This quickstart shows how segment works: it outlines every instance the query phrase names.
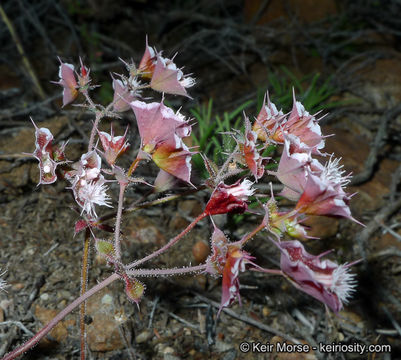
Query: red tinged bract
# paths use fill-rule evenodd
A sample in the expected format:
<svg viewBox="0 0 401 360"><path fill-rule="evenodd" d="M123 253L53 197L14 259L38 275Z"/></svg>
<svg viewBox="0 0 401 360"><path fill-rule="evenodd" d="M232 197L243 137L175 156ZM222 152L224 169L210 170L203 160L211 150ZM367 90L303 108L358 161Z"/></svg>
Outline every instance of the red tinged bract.
<svg viewBox="0 0 401 360"><path fill-rule="evenodd" d="M181 69L179 69L172 59L165 58L158 52L153 48L148 45L148 41L146 37L145 52L140 62L137 73L139 75L144 79L150 80L150 87L154 90L166 93L190 97L187 93L186 89L194 85L196 81L191 77L184 75Z"/></svg>
<svg viewBox="0 0 401 360"><path fill-rule="evenodd" d="M211 241L212 254L207 259L205 272L215 276L222 276L222 291L221 302L218 314L219 315L222 309L231 305L233 301L238 298L240 304L239 283L239 273L245 271L247 263L254 265L251 260L254 259L248 253L241 249L241 245L239 242L235 243L231 243L220 229L215 226Z"/></svg>
<svg viewBox="0 0 401 360"><path fill-rule="evenodd" d="M59 59L61 63L59 67L59 75L60 81L57 83L63 87L63 107L74 101L78 95L78 85L74 69L74 65L68 63L64 63Z"/></svg>
<svg viewBox="0 0 401 360"><path fill-rule="evenodd" d="M257 148L257 133L251 130L251 125L249 119L245 117L245 133L241 134L240 132L236 131L235 139L237 143L239 151L239 162L249 168L256 181L262 177L264 173L265 169L263 163L265 159L259 154L264 150Z"/></svg>
<svg viewBox="0 0 401 360"><path fill-rule="evenodd" d="M285 116L282 111L278 111L276 105L270 101L268 91L265 96L263 104L261 109L252 128L252 130L256 133L258 138L263 141L266 142L268 138L273 139L274 135L276 131L280 131L280 124L282 124L285 118Z"/></svg>
<svg viewBox="0 0 401 360"><path fill-rule="evenodd" d="M128 84L123 80L113 78L112 85L114 91L113 102L113 109L118 112L122 112L129 111L130 107L129 103L135 100L136 97L134 91L130 90Z"/></svg>
<svg viewBox="0 0 401 360"><path fill-rule="evenodd" d="M146 36L146 42L145 51L138 68L138 72L141 76L142 78L149 79L149 81L152 77L155 69L155 65L157 60L157 54L154 48L153 48L148 45L148 40Z"/></svg>
<svg viewBox="0 0 401 360"><path fill-rule="evenodd" d="M110 165L114 165L116 159L128 149L129 145L126 141L126 137L128 129L128 126L123 136L114 136L113 129L112 127L110 134L103 132L98 133L105 153L105 157L107 161Z"/></svg>
<svg viewBox="0 0 401 360"><path fill-rule="evenodd" d="M65 144L60 147L54 147L52 143L54 138L49 129L45 128L38 128L31 118L31 120L35 128L35 150L31 155L35 157L39 162L40 179L38 185L42 184L44 185L53 183L57 180L56 169L58 165L66 163L64 153Z"/></svg>
<svg viewBox="0 0 401 360"><path fill-rule="evenodd" d="M253 183L245 178L240 184L240 180L235 183L231 185L226 185L222 182L219 183L214 190L205 208L205 213L209 215L213 215L229 213L241 213L245 212L248 208L247 202L249 196L253 195L255 190L251 188Z"/></svg>
<svg viewBox="0 0 401 360"><path fill-rule="evenodd" d="M351 212L348 204L352 195L346 193L343 188L349 181L350 175L343 176L344 172L339 164L339 159L334 159L330 158L321 172L317 174L308 169L307 179L304 187L303 192L298 201L295 208L298 212L310 215L320 215L347 218L361 225L363 225L351 216Z"/></svg>
<svg viewBox="0 0 401 360"><path fill-rule="evenodd" d="M191 87L196 83L194 79L183 74L182 70L178 69L174 62L172 60L168 59L158 56L156 64L152 78L150 84L151 88L157 91L163 92L171 94L180 95L190 97L187 93L186 88Z"/></svg>
<svg viewBox="0 0 401 360"><path fill-rule="evenodd" d="M278 167L277 172L272 172L280 181L284 185L284 189L281 191L280 195L285 197L293 201L297 201L302 193L307 180L308 170L314 173L321 173L323 170L323 166L316 160L311 157L311 151L308 149L302 148L299 140L296 136L290 135L285 135L283 150Z"/></svg>
<svg viewBox="0 0 401 360"><path fill-rule="evenodd" d="M81 59L80 60L81 66L79 75L75 71L74 65L67 63L63 63L59 57L60 64L58 73L60 80L57 82L52 82L63 87L63 107L69 104L74 101L77 97L80 89L84 92L89 87L90 81L89 75L91 70L84 66Z"/></svg>
<svg viewBox="0 0 401 360"><path fill-rule="evenodd" d="M236 246L232 245L233 246L229 246L226 260L223 271L222 288L222 294L220 306L218 314L219 315L222 309L229 306L238 298L239 303L241 304L239 289L239 276L240 272L244 272L246 268L246 263L253 263L249 260L255 259L250 254L242 250Z"/></svg>
<svg viewBox="0 0 401 360"><path fill-rule="evenodd" d="M329 252L323 253L317 256L312 255L306 252L302 244L298 241L288 241L284 242L275 242L281 252L280 266L283 273L295 287L322 302L337 314L342 308L344 302L346 304L356 284L354 278L354 274L349 273L349 268L352 264L339 265L329 260L321 260L321 258Z"/></svg>

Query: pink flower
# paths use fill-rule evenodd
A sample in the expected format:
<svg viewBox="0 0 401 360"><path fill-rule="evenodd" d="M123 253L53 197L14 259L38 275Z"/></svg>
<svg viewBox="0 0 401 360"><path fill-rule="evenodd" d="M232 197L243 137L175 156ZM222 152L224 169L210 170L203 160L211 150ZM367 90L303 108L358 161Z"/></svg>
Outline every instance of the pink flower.
<svg viewBox="0 0 401 360"><path fill-rule="evenodd" d="M298 241L287 241L285 242L275 242L281 251L281 255L280 266L282 271L295 287L322 302L336 313L340 311L349 298L354 289L355 285L354 274L349 273L349 268L352 264L339 265L329 260L320 260L328 252L315 256L306 252L302 244Z"/></svg>
<svg viewBox="0 0 401 360"><path fill-rule="evenodd" d="M286 122L283 127L284 132L297 136L303 144L304 144L315 154L321 154L319 150L323 148L325 144L318 121L314 116L309 114L301 103L296 101L295 94L293 92L293 108Z"/></svg>
<svg viewBox="0 0 401 360"><path fill-rule="evenodd" d="M80 58L81 66L81 75L76 74L74 69L74 65L67 63L63 63L59 57L60 64L59 71L59 82L53 82L60 85L63 87L63 107L68 104L74 101L78 95L78 90L85 87L89 86L90 80L89 76L90 70L84 66ZM76 76L76 75L78 78L78 82Z"/></svg>
<svg viewBox="0 0 401 360"><path fill-rule="evenodd" d="M82 212L86 212L88 216L98 218L95 209L95 205L113 207L109 204L110 198L106 193L107 189L104 177L100 174L101 168L101 159L94 150L81 156L81 160L77 163L72 165L74 169L66 174L67 179L72 183L71 189L73 190L74 196L77 203L82 208Z"/></svg>
<svg viewBox="0 0 401 360"><path fill-rule="evenodd" d="M145 52L139 64L138 73L143 79L149 79L151 88L157 91L178 95L189 96L186 91L186 88L193 86L195 84L195 80L191 77L184 75L181 69L178 68L172 59L165 58L161 56L161 52L158 53L155 49L149 46L147 38L146 39L146 45Z"/></svg>
<svg viewBox="0 0 401 360"><path fill-rule="evenodd" d="M248 209L247 202L249 196L253 195L255 190L251 188L253 183L245 178L241 184L239 179L235 184L230 185L226 185L222 182L219 183L213 192L205 208L205 212L209 215L223 214L228 213L242 213Z"/></svg>
<svg viewBox="0 0 401 360"><path fill-rule="evenodd" d="M135 91L131 89L129 84L125 80L115 79L113 78L112 86L114 91L113 104L113 109L118 112L124 112L130 109L130 102L134 101L136 97ZM134 84L137 85L139 84Z"/></svg>
<svg viewBox="0 0 401 360"><path fill-rule="evenodd" d="M296 206L296 210L303 213L313 215L322 215L348 218L362 225L362 224L352 217L348 204L351 196L344 192L342 187L349 182L349 176L343 176L344 171L340 169L343 167L338 165L339 159L332 160L331 157L323 170L320 174L313 174L309 169L308 172L307 180L304 186L304 190Z"/></svg>
<svg viewBox="0 0 401 360"><path fill-rule="evenodd" d="M54 138L49 129L45 128L38 128L31 118L31 120L35 128L35 150L31 155L35 157L39 162L40 180L38 184L49 184L53 183L57 180L56 169L58 165L66 163L65 159L64 150L66 144L60 147L53 147L52 143Z"/></svg>
<svg viewBox="0 0 401 360"><path fill-rule="evenodd" d="M266 142L268 138L273 138L276 131L280 131L280 126L285 120L285 116L282 111L278 111L276 105L270 101L268 91L265 96L263 104L261 109L257 117L252 129L256 133L258 138L263 141Z"/></svg>
<svg viewBox="0 0 401 360"><path fill-rule="evenodd" d="M308 170L315 173L319 173L323 170L323 166L316 160L312 159L310 150L303 148L301 143L297 137L292 135L285 135L284 140L284 146L278 167L277 172L273 173L280 181L285 186L280 195L294 201L298 200L304 188L308 174Z"/></svg>
<svg viewBox="0 0 401 360"><path fill-rule="evenodd" d="M191 87L195 84L195 80L192 77L184 76L182 70L178 69L176 65L172 60L162 57L158 55L156 64L152 78L150 84L151 88L157 91L164 92L171 94L180 95L190 97L187 93L186 88Z"/></svg>
<svg viewBox="0 0 401 360"><path fill-rule="evenodd" d="M135 114L141 139L141 151L144 158L151 157L157 166L172 175L184 181L190 183L191 169L191 158L193 154L184 143L182 138L190 135L191 131L191 127L185 119L179 112L175 113L171 108L166 107L163 103L153 103L147 104L140 101L135 101L130 104Z"/></svg>
<svg viewBox="0 0 401 360"><path fill-rule="evenodd" d="M118 156L122 154L128 149L129 145L125 140L127 134L128 126L123 136L118 136L114 137L113 130L111 127L111 134L104 132L99 132L99 137L101 141L103 148L105 152L105 157L107 161L110 165L114 165L115 162Z"/></svg>

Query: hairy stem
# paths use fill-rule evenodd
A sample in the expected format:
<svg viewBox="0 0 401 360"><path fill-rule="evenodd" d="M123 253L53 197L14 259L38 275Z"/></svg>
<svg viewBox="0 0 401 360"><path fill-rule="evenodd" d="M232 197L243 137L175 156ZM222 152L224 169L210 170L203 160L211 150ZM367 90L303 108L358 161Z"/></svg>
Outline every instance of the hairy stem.
<svg viewBox="0 0 401 360"><path fill-rule="evenodd" d="M92 128L89 142L88 147L88 152L92 150L93 148L96 131L99 123L102 117L102 113L100 112L96 112L96 116L94 124Z"/></svg>
<svg viewBox="0 0 401 360"><path fill-rule="evenodd" d="M201 264L201 265L190 267L179 268L171 269L135 269L129 270L126 272L127 274L135 277L140 276L156 276L177 275L201 271L206 268L206 264Z"/></svg>
<svg viewBox="0 0 401 360"><path fill-rule="evenodd" d="M83 296L87 289L88 279L89 259L90 229L86 229L84 243L84 248L82 260L81 286L80 292L80 296ZM85 360L86 356L86 328L85 321L86 307L86 303L84 300L80 305L80 338L81 360Z"/></svg>
<svg viewBox="0 0 401 360"><path fill-rule="evenodd" d="M116 259L119 261L121 260L121 247L119 235L120 235L120 229L122 217L123 206L125 187L126 189L126 184L124 183L120 183L120 189L119 196L117 213L115 227L114 246L116 255Z"/></svg>
<svg viewBox="0 0 401 360"><path fill-rule="evenodd" d="M155 257L159 255L167 250L176 243L184 236L201 220L207 216L206 212L201 214L179 234L175 237L171 239L168 243L158 250L145 257L130 264L126 266L126 269L129 270Z"/></svg>
<svg viewBox="0 0 401 360"><path fill-rule="evenodd" d="M121 277L115 273L110 276L89 290L84 294L75 300L58 314L44 327L29 340L27 342L5 356L2 360L11 360L22 354L30 349L40 341L44 337L64 318L83 302L90 297L116 280Z"/></svg>

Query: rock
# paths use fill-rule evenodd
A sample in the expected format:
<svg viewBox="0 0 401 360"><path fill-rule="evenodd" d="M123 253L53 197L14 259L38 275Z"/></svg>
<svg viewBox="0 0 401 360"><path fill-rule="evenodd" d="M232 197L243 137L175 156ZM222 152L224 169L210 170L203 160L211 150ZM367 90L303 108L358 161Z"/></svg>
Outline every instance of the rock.
<svg viewBox="0 0 401 360"><path fill-rule="evenodd" d="M91 351L96 351L103 352L116 350L125 348L125 344L120 334L119 328L120 324L116 319L114 306L113 302L109 302L110 298L114 300L113 296L108 289L103 289L103 290L89 298L87 302L87 308L86 315L91 317L92 321L87 327L87 342ZM101 301L107 299L108 301Z"/></svg>
<svg viewBox="0 0 401 360"><path fill-rule="evenodd" d="M146 330L144 330L136 336L135 340L137 344L145 343L151 339L152 337L152 333L150 331Z"/></svg>
<svg viewBox="0 0 401 360"><path fill-rule="evenodd" d="M65 340L68 336L68 332L67 327L72 326L76 323L74 319L68 319L63 321L62 321L50 332L50 336L54 338L57 342L61 342ZM55 317L59 312L59 310L53 309L49 309L43 308L38 305L35 308L35 315L40 321L44 326ZM44 344L48 342L47 340L44 340Z"/></svg>
<svg viewBox="0 0 401 360"><path fill-rule="evenodd" d="M204 241L199 241L194 244L194 245L192 249L192 253L195 260L198 264L202 263L206 260L210 253L210 249L208 244Z"/></svg>
<svg viewBox="0 0 401 360"><path fill-rule="evenodd" d="M148 243L154 244L159 246L165 244L166 240L163 234L159 230L155 223L149 218L144 216L137 216L129 220L127 227L129 230L129 235L135 242L139 242L145 244L150 244Z"/></svg>
<svg viewBox="0 0 401 360"><path fill-rule="evenodd" d="M233 348L234 347L233 344L225 342L218 340L217 340L215 344L216 351L219 352L225 352Z"/></svg>

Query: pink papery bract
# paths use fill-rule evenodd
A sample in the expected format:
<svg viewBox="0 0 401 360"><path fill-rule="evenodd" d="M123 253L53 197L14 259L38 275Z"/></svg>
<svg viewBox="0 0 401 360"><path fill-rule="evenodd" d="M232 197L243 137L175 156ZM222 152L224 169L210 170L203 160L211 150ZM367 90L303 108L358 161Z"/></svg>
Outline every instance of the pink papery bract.
<svg viewBox="0 0 401 360"><path fill-rule="evenodd" d="M340 311L354 290L355 285L354 274L350 274L348 270L350 265L349 264L339 265L329 260L320 260L328 252L315 256L306 252L302 244L298 241L287 241L285 242L275 242L281 251L281 255L280 266L282 271L293 284L300 290L322 302L336 313Z"/></svg>
<svg viewBox="0 0 401 360"><path fill-rule="evenodd" d="M299 212L311 215L321 215L347 218L360 224L357 220L352 217L350 209L348 205L351 197L350 195L344 192L342 186L346 178L342 177L338 178L327 176L327 171L323 171L319 176L314 174L309 169L307 179L303 192L296 205L296 208Z"/></svg>
<svg viewBox="0 0 401 360"><path fill-rule="evenodd" d="M237 297L241 306L241 302L239 290L239 273L245 271L245 267L247 263L251 263L250 260L254 258L247 253L234 245L228 246L228 251L226 260L223 271L222 288L222 293L221 302L218 314L219 315L222 309L232 304L232 303Z"/></svg>
<svg viewBox="0 0 401 360"><path fill-rule="evenodd" d="M38 128L31 118L31 120L35 128L35 151L31 155L35 157L39 162L40 180L38 185L42 184L44 185L53 183L57 180L56 169L58 165L66 163L65 159L64 150L66 144L60 147L53 147L52 143L54 138L49 129L45 128Z"/></svg>
<svg viewBox="0 0 401 360"><path fill-rule="evenodd" d="M111 133L109 134L105 132L99 132L99 137L101 141L103 148L105 152L105 157L107 161L110 165L114 165L115 162L118 156L122 154L128 149L129 145L126 141L126 137L128 129L128 126L123 136L114 136L113 130L111 127Z"/></svg>
<svg viewBox="0 0 401 360"><path fill-rule="evenodd" d="M268 93L266 93L262 107L253 125L252 130L256 133L258 138L263 141L266 142L268 138L273 138L276 131L278 128L280 131L280 126L285 120L285 116L282 111L278 111L274 103L271 102Z"/></svg>
<svg viewBox="0 0 401 360"><path fill-rule="evenodd" d="M134 101L136 97L134 93L125 82L124 80L116 79L113 78L112 85L114 91L113 104L113 109L118 112L124 112L130 110L130 102Z"/></svg>
<svg viewBox="0 0 401 360"><path fill-rule="evenodd" d="M249 260L254 259L249 254L241 249L241 245L238 243L230 243L222 231L215 226L211 241L212 253L206 261L206 267L205 272L215 276L222 275L222 292L220 308L219 307L218 316L223 308L229 306L237 297L240 303L239 284L239 273L245 271L245 267L247 263L254 264Z"/></svg>
<svg viewBox="0 0 401 360"><path fill-rule="evenodd" d="M130 104L135 114L141 139L141 152L152 158L156 165L170 174L184 181L190 183L191 169L191 158L192 154L181 139L190 135L191 131L191 127L181 114L175 112L170 108L165 106L163 102L146 104L140 101L135 101Z"/></svg>
<svg viewBox="0 0 401 360"><path fill-rule="evenodd" d="M63 107L70 103L74 101L78 95L78 83L76 77L74 65L67 63L63 63L59 58L60 63L59 70L59 75L60 81L57 83L63 87Z"/></svg>
<svg viewBox="0 0 401 360"><path fill-rule="evenodd" d="M190 97L187 93L186 88L193 86L195 83L194 79L190 77L184 76L182 70L178 69L174 62L172 60L168 59L158 56L156 64L152 78L150 84L151 88L157 91L163 92L171 94L180 95Z"/></svg>
<svg viewBox="0 0 401 360"><path fill-rule="evenodd" d="M228 213L241 213L245 212L248 208L247 203L249 196L253 195L255 190L251 188L253 183L245 178L241 184L239 179L236 183L230 185L226 185L221 181L214 190L205 208L205 213L209 215L223 214Z"/></svg>
<svg viewBox="0 0 401 360"><path fill-rule="evenodd" d="M301 144L298 138L292 135L286 135L284 139L284 145L283 150L278 167L277 172L274 173L280 181L285 186L280 195L285 197L293 201L297 201L301 195L307 180L308 173L308 169L315 173L319 173L323 170L323 166L316 160L311 158L311 151L301 147Z"/></svg>
<svg viewBox="0 0 401 360"><path fill-rule="evenodd" d="M148 45L148 40L146 36L146 42L145 51L139 65L138 70L142 78L149 79L149 81L152 77L155 69L155 65L157 60L157 54L155 50L156 49L154 49Z"/></svg>
<svg viewBox="0 0 401 360"><path fill-rule="evenodd" d="M313 154L317 154L322 155L320 151L325 145L324 138L322 135L320 126L315 116L311 115L307 112L302 104L296 100L294 92L293 97L293 107L291 112L288 117L288 119L283 127L286 133L294 135L298 137L301 143L305 144L311 151Z"/></svg>

